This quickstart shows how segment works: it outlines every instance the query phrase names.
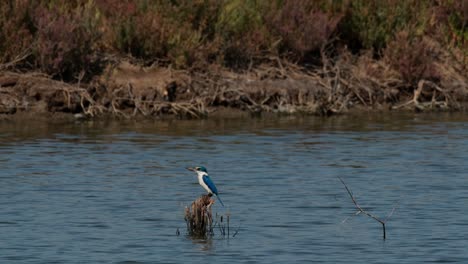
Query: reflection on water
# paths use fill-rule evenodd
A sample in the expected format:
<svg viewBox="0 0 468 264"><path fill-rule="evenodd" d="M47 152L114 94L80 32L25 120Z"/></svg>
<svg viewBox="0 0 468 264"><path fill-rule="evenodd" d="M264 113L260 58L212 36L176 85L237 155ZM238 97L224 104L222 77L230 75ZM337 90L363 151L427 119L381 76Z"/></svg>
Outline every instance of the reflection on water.
<svg viewBox="0 0 468 264"><path fill-rule="evenodd" d="M213 239L197 239L187 236L187 240L188 239L192 240L193 244L201 251L209 252L213 250Z"/></svg>
<svg viewBox="0 0 468 264"><path fill-rule="evenodd" d="M176 120L55 122L28 121L0 121L0 209L0 262L55 263L178 263L182 262L253 263L289 262L352 263L388 263L467 262L466 237L468 230L468 178L467 174L468 118L461 114L413 115L390 114L367 116L254 118L247 119ZM196 165L205 165L217 184L227 208L215 205L214 210L221 213L230 210L232 226L240 226L237 236L228 240L216 236L210 240L196 240L185 237L184 207L203 192L194 175L183 168ZM381 225L363 216L352 217L356 210L336 176L341 176L352 190L360 205L380 217L387 215L394 206L398 207L387 224L387 241L381 241ZM178 228L182 235L175 235Z"/></svg>

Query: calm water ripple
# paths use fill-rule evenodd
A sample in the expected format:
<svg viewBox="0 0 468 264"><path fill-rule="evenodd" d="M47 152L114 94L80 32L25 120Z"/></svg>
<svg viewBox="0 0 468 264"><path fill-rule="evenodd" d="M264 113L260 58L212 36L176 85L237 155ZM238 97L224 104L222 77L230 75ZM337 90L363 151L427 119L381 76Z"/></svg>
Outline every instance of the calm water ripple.
<svg viewBox="0 0 468 264"><path fill-rule="evenodd" d="M94 121L70 123L11 122L1 121L0 130L0 263L180 263L184 262L233 263L468 263L468 162L468 118L461 114L413 115L401 115L318 118L314 117L290 117L276 118L117 122ZM196 240L185 237L184 207L203 192L193 175L183 168L199 164L206 166L218 186L227 207L214 206L214 210L221 213L231 212L231 228L240 230L236 237L228 239L217 236L207 240ZM387 224L387 241L382 241L380 224L362 215L352 217L356 210L337 176L341 176L352 190L361 206L383 218L397 207Z"/></svg>

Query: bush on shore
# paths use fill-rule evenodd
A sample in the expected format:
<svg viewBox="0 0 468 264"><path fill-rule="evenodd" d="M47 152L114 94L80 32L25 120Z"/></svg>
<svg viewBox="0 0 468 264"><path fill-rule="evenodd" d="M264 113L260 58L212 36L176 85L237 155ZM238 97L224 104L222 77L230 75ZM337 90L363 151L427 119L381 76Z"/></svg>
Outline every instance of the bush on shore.
<svg viewBox="0 0 468 264"><path fill-rule="evenodd" d="M440 52L452 55L451 59L466 70L468 50L468 0L406 0L402 1L394 0L319 0L315 1L299 0L254 0L250 1L234 0L172 0L125 0L121 1L103 0L9 0L0 2L0 69L11 68L40 71L58 79L71 82L92 77L100 72L107 57L132 57L146 65L157 64L183 69L203 70L209 63L236 70L247 70L273 57L311 67L322 67L324 56L336 58L345 50L357 55L371 51L375 59L381 59L396 71L409 86L415 86L419 79L441 80L440 74L434 65L440 62Z"/></svg>

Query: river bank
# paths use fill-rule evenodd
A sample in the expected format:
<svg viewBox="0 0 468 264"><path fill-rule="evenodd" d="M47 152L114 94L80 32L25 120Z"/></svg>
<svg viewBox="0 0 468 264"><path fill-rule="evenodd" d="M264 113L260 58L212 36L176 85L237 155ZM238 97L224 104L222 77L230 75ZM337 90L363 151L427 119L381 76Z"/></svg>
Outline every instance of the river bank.
<svg viewBox="0 0 468 264"><path fill-rule="evenodd" d="M355 56L348 54L321 68L309 69L277 59L242 73L232 71L213 65L205 71L190 72L183 70L175 70L168 67L146 67L123 60L110 65L98 76L87 82L65 83L40 73L18 73L6 71L0 73L0 114L5 115L48 115L70 114L80 118L91 118L107 116L122 118L173 116L179 118L201 118L216 115L246 115L266 113L327 115L374 111L465 111L467 99L467 77L454 71L444 79L437 81L420 79L415 87L410 86L394 71L381 62L374 60L369 56Z"/></svg>
<svg viewBox="0 0 468 264"><path fill-rule="evenodd" d="M152 1L134 0L122 2L103 0L49 1L12 0L0 2L0 114L69 115L85 118L109 116L120 118L155 117L200 118L230 112L250 115L263 113L331 115L360 111L465 111L468 91L468 2L464 0L444 1L407 0L403 1L307 1L303 0L267 1L212 0L202 1Z"/></svg>

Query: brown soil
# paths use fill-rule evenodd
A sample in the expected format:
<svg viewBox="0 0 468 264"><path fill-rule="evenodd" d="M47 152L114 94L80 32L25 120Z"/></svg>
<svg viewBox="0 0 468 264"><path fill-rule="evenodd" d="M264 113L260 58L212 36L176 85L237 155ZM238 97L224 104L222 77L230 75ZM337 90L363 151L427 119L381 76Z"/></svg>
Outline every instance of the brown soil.
<svg viewBox="0 0 468 264"><path fill-rule="evenodd" d="M323 115L346 113L350 111L389 110L433 111L438 110L448 111L463 110L468 97L466 76L457 76L457 83L461 88L454 89L442 88L438 83L428 80L421 80L414 89L409 87L402 82L398 75L384 64L373 60L368 56L361 56L357 59L351 56L344 56L333 64L325 60L322 69L309 70L274 59L245 73L236 73L214 66L202 72L177 71L170 68L137 66L125 61L109 66L104 72L89 83L79 82L72 84L54 80L43 74L31 73L0 72L0 115L23 114L61 116L60 113L73 114L77 117L117 116L127 118L139 116L149 117L171 115L186 118L198 118L210 115L229 115L233 113L258 113L267 112L291 114L300 113Z"/></svg>

